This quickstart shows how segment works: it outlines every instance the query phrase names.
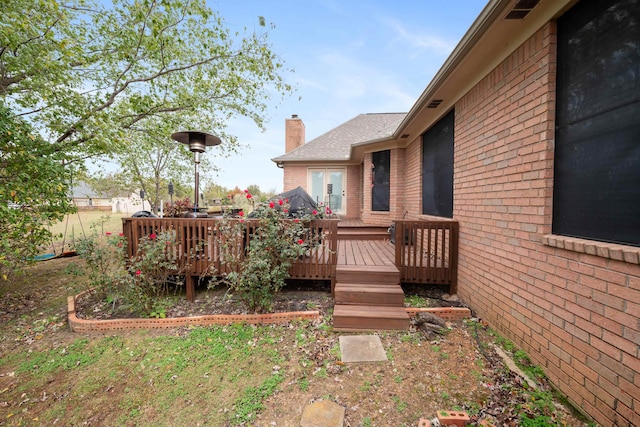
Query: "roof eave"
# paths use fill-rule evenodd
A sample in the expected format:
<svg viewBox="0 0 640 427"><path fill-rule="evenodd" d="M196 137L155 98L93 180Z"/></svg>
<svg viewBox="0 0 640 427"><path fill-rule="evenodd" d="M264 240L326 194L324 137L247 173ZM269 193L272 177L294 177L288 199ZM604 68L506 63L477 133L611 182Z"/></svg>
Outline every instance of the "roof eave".
<svg viewBox="0 0 640 427"><path fill-rule="evenodd" d="M515 6L517 0L490 0L415 103L394 133L394 139L404 137L413 140L450 110L458 100L523 43L549 21L556 18L579 0L565 0L541 1L524 19L508 20L503 17ZM427 106L436 99L443 101L436 109Z"/></svg>

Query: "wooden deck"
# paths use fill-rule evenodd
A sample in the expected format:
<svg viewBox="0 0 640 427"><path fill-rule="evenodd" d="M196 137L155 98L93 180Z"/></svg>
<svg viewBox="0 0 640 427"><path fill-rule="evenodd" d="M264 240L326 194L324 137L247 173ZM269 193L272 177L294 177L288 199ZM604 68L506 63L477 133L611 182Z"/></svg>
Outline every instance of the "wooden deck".
<svg viewBox="0 0 640 427"><path fill-rule="evenodd" d="M310 235L321 236L320 244L310 249L306 255L296 260L290 269L290 277L297 279L330 281L335 303L333 319L335 330L407 329L409 325L401 283L414 283L450 285L450 293L455 292L457 273L458 223L451 221L396 221L393 237L403 236L393 244L387 227L366 225L359 220L312 220L308 226ZM169 232L174 236L173 243L167 246L166 255L177 263L186 280L187 299L194 300L196 278L213 274L224 275L241 265L230 266L224 262L226 251L231 250L241 258L256 225L250 220L240 222L245 231L229 242L219 228L221 223L217 219L147 218L124 218L123 230L128 242L128 256L135 256L140 239L153 233Z"/></svg>
<svg viewBox="0 0 640 427"><path fill-rule="evenodd" d="M338 240L337 261L337 265L377 266L395 266L395 246L388 240Z"/></svg>

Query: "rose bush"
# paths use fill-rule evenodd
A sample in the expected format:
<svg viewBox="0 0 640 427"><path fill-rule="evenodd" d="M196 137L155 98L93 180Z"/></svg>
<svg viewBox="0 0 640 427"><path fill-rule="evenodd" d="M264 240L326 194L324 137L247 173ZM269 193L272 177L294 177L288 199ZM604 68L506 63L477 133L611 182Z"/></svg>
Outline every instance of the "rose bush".
<svg viewBox="0 0 640 427"><path fill-rule="evenodd" d="M230 266L232 271L222 278L212 281L211 286L225 284L253 311L270 311L276 294L284 287L292 262L305 254L318 243L318 237L310 234L305 226L310 217L290 219L288 215L289 205L287 200L272 201L267 205L259 205L251 214L252 220L224 218L220 227L223 238L223 261ZM243 251L238 251L238 242L242 242ZM246 192L247 199L252 200L251 194Z"/></svg>

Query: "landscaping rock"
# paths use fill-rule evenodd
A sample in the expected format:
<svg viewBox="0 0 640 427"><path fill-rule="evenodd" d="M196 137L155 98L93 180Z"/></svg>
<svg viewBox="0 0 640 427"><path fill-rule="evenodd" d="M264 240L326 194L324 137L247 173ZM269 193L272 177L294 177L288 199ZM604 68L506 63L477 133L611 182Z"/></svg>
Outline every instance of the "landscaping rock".
<svg viewBox="0 0 640 427"><path fill-rule="evenodd" d="M343 427L344 423L345 408L333 402L325 400L321 400L306 406L304 410L300 425L302 427Z"/></svg>

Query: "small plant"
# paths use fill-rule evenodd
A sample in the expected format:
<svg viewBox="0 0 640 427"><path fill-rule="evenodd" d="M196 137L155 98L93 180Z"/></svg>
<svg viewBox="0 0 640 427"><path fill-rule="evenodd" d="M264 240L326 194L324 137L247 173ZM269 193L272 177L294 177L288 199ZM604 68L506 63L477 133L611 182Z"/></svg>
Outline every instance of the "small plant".
<svg viewBox="0 0 640 427"><path fill-rule="evenodd" d="M175 200L173 203L165 203L164 212L165 217L181 217L185 213L193 210L193 204L189 197L185 197L187 198Z"/></svg>
<svg viewBox="0 0 640 427"><path fill-rule="evenodd" d="M407 295L405 298L405 306L412 307L427 307L428 305L426 298L416 295Z"/></svg>
<svg viewBox="0 0 640 427"><path fill-rule="evenodd" d="M87 287L105 299L115 292L117 293L125 272L123 265L126 240L122 233L116 235L111 232L97 234L97 227L103 228L101 224L93 224L92 229L92 234L81 238L76 242L75 247L78 255L85 263L85 268L79 268L75 265L68 269L68 273L78 276L87 276Z"/></svg>
<svg viewBox="0 0 640 427"><path fill-rule="evenodd" d="M310 384L308 379L305 376L298 381L298 386L300 390L304 392L308 391L309 387Z"/></svg>
<svg viewBox="0 0 640 427"><path fill-rule="evenodd" d="M361 387L360 385L360 390L364 392L368 392L371 388L372 384L368 381L365 381L363 385Z"/></svg>
<svg viewBox="0 0 640 427"><path fill-rule="evenodd" d="M408 406L407 402L406 402L402 400L397 396L393 396L392 399L394 402L396 406L396 410L399 412L403 412L407 407Z"/></svg>
<svg viewBox="0 0 640 427"><path fill-rule="evenodd" d="M173 248L175 244L175 231L152 233L141 238L138 244L137 253L127 262L127 269L129 273L126 289L127 293L126 298L133 308L144 313L149 316L153 313L155 317L164 312L167 302L162 302L161 297L169 296L169 285L182 285L182 280L175 280L183 272L173 258Z"/></svg>
<svg viewBox="0 0 640 427"><path fill-rule="evenodd" d="M372 421L370 417L364 417L362 421L362 427L371 427L372 425Z"/></svg>

